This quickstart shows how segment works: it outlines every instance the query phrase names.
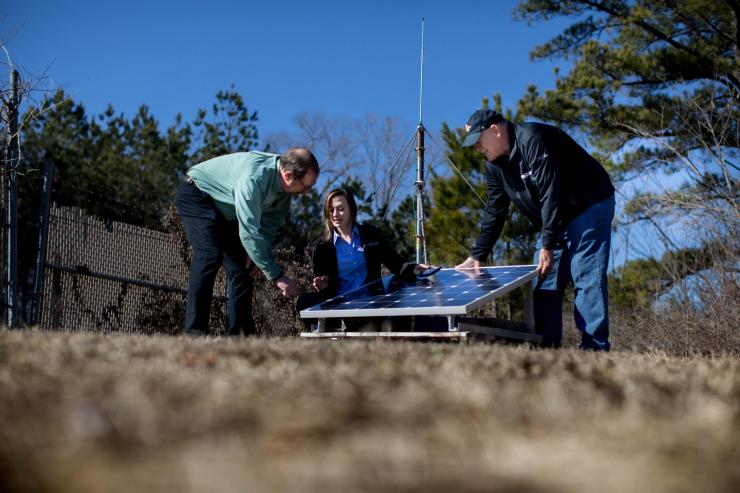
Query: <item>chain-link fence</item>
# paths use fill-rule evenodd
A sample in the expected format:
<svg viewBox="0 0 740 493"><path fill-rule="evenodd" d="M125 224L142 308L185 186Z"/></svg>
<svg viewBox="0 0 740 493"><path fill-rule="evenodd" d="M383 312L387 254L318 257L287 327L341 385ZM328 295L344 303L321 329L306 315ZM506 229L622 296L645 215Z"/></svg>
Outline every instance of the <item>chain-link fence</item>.
<svg viewBox="0 0 740 493"><path fill-rule="evenodd" d="M50 213L41 322L42 329L61 330L88 330L174 334L180 332L184 318L189 266L191 252L173 208L165 216L165 231L158 231L90 216L78 209L54 206ZM261 279L256 282L253 309L257 333L265 335L294 335L301 329L292 300L284 298L270 282ZM222 269L216 279L210 324L211 334L222 334L225 330L226 277ZM286 272L307 287L310 273L305 252L284 250L276 253Z"/></svg>
<svg viewBox="0 0 740 493"><path fill-rule="evenodd" d="M183 320L188 277L189 251L174 234L101 219L89 216L79 209L53 207L50 215L45 272L45 279L41 327L46 329L65 330L92 330L134 332L178 332ZM223 314L225 298L225 277L221 271L217 279L211 318L212 328L218 332L223 331Z"/></svg>

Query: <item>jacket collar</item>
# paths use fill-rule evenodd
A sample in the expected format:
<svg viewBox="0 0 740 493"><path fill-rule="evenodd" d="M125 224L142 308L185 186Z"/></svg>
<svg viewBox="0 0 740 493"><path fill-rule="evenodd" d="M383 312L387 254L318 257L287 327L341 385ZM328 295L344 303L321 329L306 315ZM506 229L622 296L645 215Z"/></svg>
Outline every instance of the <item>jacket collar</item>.
<svg viewBox="0 0 740 493"><path fill-rule="evenodd" d="M352 239L354 240L358 240L360 239L359 230L357 223L355 223L352 230ZM337 241L341 237L337 231L335 227L334 229L333 238L333 244L336 245Z"/></svg>
<svg viewBox="0 0 740 493"><path fill-rule="evenodd" d="M507 120L507 130L509 142L510 150L509 158L509 162L513 162L515 158L518 151L517 144L518 140L517 139L516 133L518 130L517 126L513 123Z"/></svg>
<svg viewBox="0 0 740 493"><path fill-rule="evenodd" d="M510 151L509 156L503 155L491 162L494 164L500 166L498 167L506 168L508 164L515 161L519 152L517 146L518 140L516 134L518 130L518 126L510 121L507 121L507 129Z"/></svg>

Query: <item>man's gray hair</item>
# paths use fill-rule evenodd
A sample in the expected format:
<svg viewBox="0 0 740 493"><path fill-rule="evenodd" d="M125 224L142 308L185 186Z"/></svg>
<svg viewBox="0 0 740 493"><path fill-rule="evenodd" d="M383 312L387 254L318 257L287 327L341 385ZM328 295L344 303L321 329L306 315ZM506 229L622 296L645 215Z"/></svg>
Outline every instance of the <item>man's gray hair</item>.
<svg viewBox="0 0 740 493"><path fill-rule="evenodd" d="M314 155L306 148L297 147L287 150L280 158L280 164L281 168L287 171L291 171L295 177L300 179L306 175L309 171L313 171L317 177L319 174L319 165Z"/></svg>

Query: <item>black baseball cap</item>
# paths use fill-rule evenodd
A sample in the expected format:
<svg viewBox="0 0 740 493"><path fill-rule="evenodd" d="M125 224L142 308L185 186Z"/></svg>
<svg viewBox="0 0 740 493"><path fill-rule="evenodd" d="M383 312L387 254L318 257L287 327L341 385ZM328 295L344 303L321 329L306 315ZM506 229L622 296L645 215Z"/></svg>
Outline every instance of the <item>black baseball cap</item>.
<svg viewBox="0 0 740 493"><path fill-rule="evenodd" d="M469 118L467 121L466 128L469 132L465 138L462 145L464 147L470 147L475 145L478 141L482 131L490 127L491 125L496 124L504 120L504 117L497 111L488 108L484 108L475 111Z"/></svg>

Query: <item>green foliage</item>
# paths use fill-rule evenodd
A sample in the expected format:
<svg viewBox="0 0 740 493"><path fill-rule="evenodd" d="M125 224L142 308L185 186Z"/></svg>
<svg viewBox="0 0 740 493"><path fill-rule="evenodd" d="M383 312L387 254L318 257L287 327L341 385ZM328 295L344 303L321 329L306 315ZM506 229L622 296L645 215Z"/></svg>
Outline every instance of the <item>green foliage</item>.
<svg viewBox="0 0 740 493"><path fill-rule="evenodd" d="M389 240L390 244L395 245L395 249L404 260L411 261L415 259L416 255L416 198L410 195L401 201L399 205L390 215L390 220L381 221L381 215L374 222L384 233ZM435 262L434 250L432 249L427 251L430 255L430 262ZM427 196L425 196L425 211L430 211L430 204ZM429 233L426 237L428 250L431 243Z"/></svg>
<svg viewBox="0 0 740 493"><path fill-rule="evenodd" d="M162 212L167 206L180 174L185 170L190 131L178 121L162 134L157 121L143 105L130 121L121 114L117 115L111 105L103 114L89 118L82 104L76 104L60 90L37 117L24 129L23 138L24 166L33 182L20 184L24 195L31 203L37 203L40 183L38 170L43 168L43 163L47 158L55 164L53 199L59 205L80 207L93 214L113 220L154 227L158 226Z"/></svg>
<svg viewBox="0 0 740 493"><path fill-rule="evenodd" d="M258 119L256 110L251 112L246 106L242 96L234 90L233 86L227 91L219 91L216 95L216 101L211 108L210 116L206 110L200 109L192 126L193 130L193 146L190 164L196 164L215 157L236 152L245 152L250 150L258 143L258 131L255 123Z"/></svg>
<svg viewBox="0 0 740 493"><path fill-rule="evenodd" d="M632 310L649 306L661 292L661 276L664 272L658 260L651 259L637 259L629 261L618 272L609 276L609 296L610 302L618 306L628 308Z"/></svg>
<svg viewBox="0 0 740 493"><path fill-rule="evenodd" d="M456 172L448 176L432 173L429 181L431 193L431 201L434 205L429 212L429 219L426 225L426 235L433 240L433 262L445 265L454 265L467 258L473 241L478 234L480 216L478 212L483 205L460 175ZM447 124L443 124L441 134L447 148L447 156L473 186L478 196L485 198L484 158L470 148L462 148L464 130L453 130Z"/></svg>
<svg viewBox="0 0 740 493"><path fill-rule="evenodd" d="M619 182L634 180L636 192L619 191L626 200L621 225L647 221L669 250L660 260L648 259L629 261L613 278L609 293L616 304L634 308L644 305L675 283L706 268L721 272L737 262L737 239L740 235L740 168L737 161L740 138L739 116L740 82L740 59L738 55L738 3L732 0L643 0L639 2L620 0L597 2L584 0L525 0L515 10L515 16L532 24L566 16L573 21L562 33L531 51L532 60L559 59L570 63L567 73L556 70L555 88L544 92L531 85L518 105L519 113L552 122L587 136L596 154ZM693 248L683 248L688 237Z"/></svg>
<svg viewBox="0 0 740 493"><path fill-rule="evenodd" d="M533 84L519 103L518 112L585 133L601 156L619 156L608 162L617 177L629 176L658 168L670 173L680 169L680 158L698 149L705 150L715 145L738 148L737 103L740 86L740 67L737 56L737 8L733 2L713 0L690 0L679 2L663 0L593 2L577 0L528 0L520 4L514 15L531 23L567 16L575 20L563 33L532 50L532 60L561 59L572 62L572 68L563 76L556 70L556 88L543 93Z"/></svg>
<svg viewBox="0 0 740 493"><path fill-rule="evenodd" d="M54 201L61 205L80 207L93 214L113 220L158 228L162 213L166 208L181 176L189 166L218 155L251 149L257 142L256 113L246 109L242 96L232 90L218 92L210 115L204 110L200 110L193 124L183 123L179 114L172 126L163 129L144 104L130 120L110 106L100 115L88 116L82 104L73 102L63 91L58 91L23 130L23 150L25 167L38 183L38 171L46 158L55 163ZM34 195L39 191L37 184L30 190Z"/></svg>
<svg viewBox="0 0 740 493"><path fill-rule="evenodd" d="M58 205L79 207L94 215L113 221L118 221L154 228L161 228L161 218L172 202L172 196L182 175L190 165L223 153L248 150L257 143L256 112L248 111L241 96L232 89L218 92L210 115L202 109L193 123L183 123L181 116L177 116L173 125L163 128L144 104L130 119L110 106L100 115L89 115L82 104L75 102L60 89L40 108L30 110L23 118L26 123L21 134L22 156L19 183L19 244L28 246L37 244L43 163L48 159L55 164L52 199ZM35 260L34 248L23 248L19 257L19 279L30 279ZM21 288L23 299L30 299L25 284Z"/></svg>
<svg viewBox="0 0 740 493"><path fill-rule="evenodd" d="M737 257L740 253L735 249L730 252L726 252L728 245L715 243L706 243L700 248L682 248L667 252L660 258L634 259L627 262L610 276L609 285L609 295L611 302L618 306L634 310L650 306L661 295L669 290L679 281L691 275L696 275L705 270L718 268L718 257ZM725 271L737 271L737 267L731 264L724 267Z"/></svg>
<svg viewBox="0 0 740 493"><path fill-rule="evenodd" d="M323 230L322 199L316 189L312 189L309 193L292 197L289 216L283 226L279 229L274 247L279 248L296 247L299 251L311 245L320 238Z"/></svg>

